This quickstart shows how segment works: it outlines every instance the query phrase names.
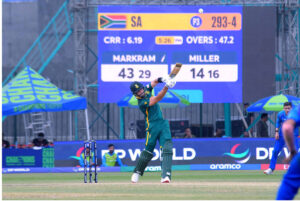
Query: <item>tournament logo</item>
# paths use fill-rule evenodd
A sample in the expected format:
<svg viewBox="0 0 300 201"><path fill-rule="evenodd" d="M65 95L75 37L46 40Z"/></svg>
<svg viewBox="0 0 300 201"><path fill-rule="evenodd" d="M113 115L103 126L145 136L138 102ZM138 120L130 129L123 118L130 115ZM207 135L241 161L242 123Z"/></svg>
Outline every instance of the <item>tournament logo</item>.
<svg viewBox="0 0 300 201"><path fill-rule="evenodd" d="M202 19L198 16L193 16L190 21L191 26L195 28L197 28L201 26L202 24Z"/></svg>
<svg viewBox="0 0 300 201"><path fill-rule="evenodd" d="M236 152L237 147L241 146L239 145L241 144L235 144L231 149L230 153L225 153L222 155L227 155L233 158L238 159L242 159L240 160L235 160L235 162L240 163L244 163L248 162L249 158L250 160L251 154L250 152L249 154L249 148L244 152L236 154L235 152Z"/></svg>
<svg viewBox="0 0 300 201"><path fill-rule="evenodd" d="M124 15L101 15L100 18L100 28L106 29L113 29L126 28L126 16Z"/></svg>
<svg viewBox="0 0 300 201"><path fill-rule="evenodd" d="M84 149L84 147L81 147L77 150L76 155L77 156L71 156L69 157L77 160L80 160L80 156Z"/></svg>

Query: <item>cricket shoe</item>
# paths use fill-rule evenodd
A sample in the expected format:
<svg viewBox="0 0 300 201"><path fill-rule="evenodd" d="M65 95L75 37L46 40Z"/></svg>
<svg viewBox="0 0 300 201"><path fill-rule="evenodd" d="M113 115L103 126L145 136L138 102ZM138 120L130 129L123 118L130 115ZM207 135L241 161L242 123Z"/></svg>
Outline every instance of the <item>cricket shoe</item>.
<svg viewBox="0 0 300 201"><path fill-rule="evenodd" d="M165 178L161 178L161 183L170 183L170 179L167 175Z"/></svg>
<svg viewBox="0 0 300 201"><path fill-rule="evenodd" d="M135 173L133 173L131 179L132 184L133 183L137 183L139 179L140 175L141 174Z"/></svg>
<svg viewBox="0 0 300 201"><path fill-rule="evenodd" d="M269 175L273 173L273 170L270 168L269 168L263 172L265 173L263 174Z"/></svg>

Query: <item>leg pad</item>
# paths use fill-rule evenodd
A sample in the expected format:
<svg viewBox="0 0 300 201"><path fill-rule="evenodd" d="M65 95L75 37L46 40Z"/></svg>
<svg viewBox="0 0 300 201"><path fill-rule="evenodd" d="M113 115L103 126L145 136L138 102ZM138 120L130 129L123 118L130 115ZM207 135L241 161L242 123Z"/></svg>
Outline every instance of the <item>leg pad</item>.
<svg viewBox="0 0 300 201"><path fill-rule="evenodd" d="M167 175L171 180L171 175L172 161L172 157L173 153L172 149L173 145L171 140L167 140L169 141L166 141L163 147L162 151L162 178L165 178Z"/></svg>
<svg viewBox="0 0 300 201"><path fill-rule="evenodd" d="M137 164L134 170L134 172L140 174L142 176L146 167L153 157L153 153L152 153L148 151L144 150L141 154L139 159L138 160Z"/></svg>

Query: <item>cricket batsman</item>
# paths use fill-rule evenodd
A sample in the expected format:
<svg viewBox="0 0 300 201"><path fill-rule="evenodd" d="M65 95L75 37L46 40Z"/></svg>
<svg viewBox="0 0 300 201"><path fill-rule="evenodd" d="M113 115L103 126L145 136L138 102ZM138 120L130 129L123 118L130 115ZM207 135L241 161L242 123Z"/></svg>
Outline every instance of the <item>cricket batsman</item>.
<svg viewBox="0 0 300 201"><path fill-rule="evenodd" d="M285 161L290 162L290 166L287 172L284 176L281 184L277 193L276 201L277 200L292 200L295 196L297 193L300 186L300 153L297 153L298 150L296 149L295 142L295 137L294 133L295 129L299 127L300 125L300 105L298 105L298 106L293 109L292 109L288 115L287 120L283 123L282 130L284 137L285 141L290 152L290 153L289 157Z"/></svg>
<svg viewBox="0 0 300 201"><path fill-rule="evenodd" d="M161 77L156 79L149 84L144 87L140 82L135 82L131 83L130 88L133 94L137 98L139 109L145 114L146 130L146 135L145 150L142 151L135 168L131 180L134 183L138 183L139 177L143 175L145 169L153 156L153 151L156 145L156 141L158 140L162 150L162 160L161 167L162 165L161 183L170 183L171 177L172 155L173 155L172 148L173 147L171 134L168 121L163 119L163 116L160 107L158 103L164 97L167 92L169 88L173 88L177 82L170 78L163 78ZM151 96L151 91L158 83L162 83L165 82L164 88L155 96Z"/></svg>

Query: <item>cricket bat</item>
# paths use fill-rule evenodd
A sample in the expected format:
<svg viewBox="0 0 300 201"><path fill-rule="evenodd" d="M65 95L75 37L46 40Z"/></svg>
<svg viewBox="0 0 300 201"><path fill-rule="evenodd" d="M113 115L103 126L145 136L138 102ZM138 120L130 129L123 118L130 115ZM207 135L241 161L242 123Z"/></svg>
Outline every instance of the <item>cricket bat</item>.
<svg viewBox="0 0 300 201"><path fill-rule="evenodd" d="M175 77L179 72L182 66L182 64L180 63L176 63L175 67L174 67L169 75L169 76L171 79Z"/></svg>

